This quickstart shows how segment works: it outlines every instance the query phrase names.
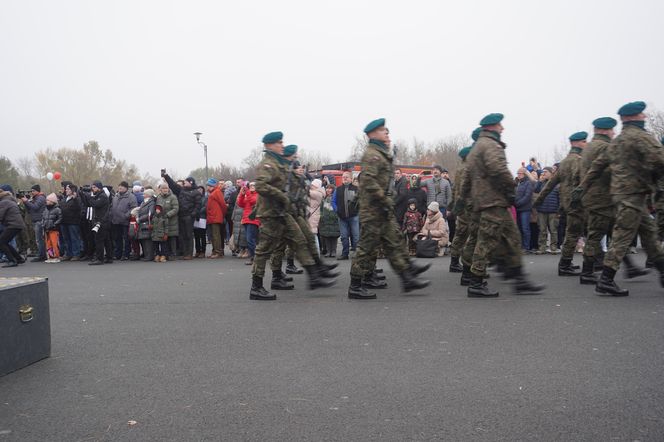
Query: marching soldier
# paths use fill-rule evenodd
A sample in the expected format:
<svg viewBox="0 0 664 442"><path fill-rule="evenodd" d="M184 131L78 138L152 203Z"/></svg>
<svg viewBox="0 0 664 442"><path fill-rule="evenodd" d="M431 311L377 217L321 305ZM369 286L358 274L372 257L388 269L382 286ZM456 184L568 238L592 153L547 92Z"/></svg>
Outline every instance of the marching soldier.
<svg viewBox="0 0 664 442"><path fill-rule="evenodd" d="M593 273L596 262L603 262L603 254L600 243L603 237L610 234L615 218L615 210L610 191L611 177L610 168L605 168L595 182L589 186L582 200L583 207L587 212L587 227L588 233L583 255L584 259L580 280L580 284L597 284L597 279ZM609 117L602 117L593 121L594 135L592 140L583 151L581 177L585 176L595 159L602 155L615 135L614 128L617 124L616 119ZM639 268L633 264L626 254L622 260L626 267L626 278L632 278L648 274L648 271Z"/></svg>
<svg viewBox="0 0 664 442"><path fill-rule="evenodd" d="M611 142L609 146L593 163L580 185L575 189L572 197L574 201L580 201L583 197L586 189L590 188L595 181L599 180L604 170L610 167L611 177L611 194L616 207L616 217L609 250L604 260L604 265L601 276L596 286L596 293L601 295L620 296L627 296L630 291L620 288L614 281L615 274L632 241L638 233L648 256L660 273L660 283L664 287L664 251L657 237L657 228L647 209L647 198L664 172L664 151L660 143L645 130L645 103L641 101L625 104L618 110L623 126L621 133Z"/></svg>
<svg viewBox="0 0 664 442"><path fill-rule="evenodd" d="M566 158L562 160L557 171L544 187L534 202L536 207L541 205L548 194L554 189L556 185L560 184L560 200L561 206L565 212L567 221L561 257L558 267L558 276L579 276L578 267L574 268L572 262L578 239L584 234L585 222L585 216L583 208L578 205L571 206L571 197L573 189L578 186L582 178L581 173L582 153L587 143L588 133L583 131L572 134L569 138L571 149Z"/></svg>
<svg viewBox="0 0 664 442"><path fill-rule="evenodd" d="M348 292L349 299L375 299L376 295L368 292L362 284L363 278L372 276L375 266L375 253L381 245L394 271L400 275L404 292L425 288L431 283L426 280L419 279L417 275L427 270L431 265L417 266L409 260L403 238L399 234L394 215L393 202L389 194L390 181L393 175L392 166L393 159L390 150L391 141L389 135L389 131L385 126L385 119L380 118L368 124L364 130L369 140L362 159L362 176L359 190L360 222L361 226L359 246L351 266L351 282Z"/></svg>
<svg viewBox="0 0 664 442"><path fill-rule="evenodd" d="M263 283L266 263L277 246L284 240L292 247L298 259L309 275L309 289L315 289L321 287L329 287L333 282L324 281L321 277L313 259L306 249L304 236L294 219L288 212L291 202L284 190L286 183L286 175L290 162L282 156L283 152L283 134L279 132L273 132L264 136L262 141L265 147L263 159L257 167L256 190L259 195L256 216L261 221L260 232L260 241L256 249L252 273L252 286L250 292L250 300L275 300L276 296L270 293L264 288Z"/></svg>
<svg viewBox="0 0 664 442"><path fill-rule="evenodd" d="M456 216L456 228L455 235L450 248L451 261L448 271L457 273L463 271L463 267L460 261L461 255L465 244L470 234L469 227L469 219L472 216L468 201L466 201L466 206L458 209L453 206L453 211ZM458 167L454 182L458 184L453 187L453 201L455 206L460 197L460 192L466 173L466 159L473 146L473 145L463 148L459 151L459 155L462 160L462 164ZM478 139L481 128L479 127L472 132L471 137L475 143Z"/></svg>
<svg viewBox="0 0 664 442"><path fill-rule="evenodd" d="M515 196L514 182L508 168L504 150L506 146L501 140L503 115L497 112L486 116L479 122L482 128L478 139L467 158L467 173L463 184L473 183L470 191L474 212L479 218L477 241L472 258L470 285L468 289L468 297L498 297L498 292L489 290L484 280L489 257L495 257L501 264L504 269L504 277L515 281L515 294L537 294L545 288L530 282L522 270L520 236L515 222L508 209L513 205ZM466 204L462 196L461 207Z"/></svg>

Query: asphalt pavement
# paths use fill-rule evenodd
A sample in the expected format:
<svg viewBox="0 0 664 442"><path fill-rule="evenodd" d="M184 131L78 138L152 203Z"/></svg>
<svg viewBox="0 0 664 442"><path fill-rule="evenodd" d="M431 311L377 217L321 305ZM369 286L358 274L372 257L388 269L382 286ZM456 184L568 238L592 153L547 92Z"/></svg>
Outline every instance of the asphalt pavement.
<svg viewBox="0 0 664 442"><path fill-rule="evenodd" d="M49 277L53 348L52 357L0 378L0 441L45 441L334 440L372 441L441 440L460 441L531 440L664 441L664 293L655 274L631 281L616 280L632 292L625 298L597 297L590 286L579 286L577 278L559 278L556 272L557 256L525 256L526 272L549 287L543 295L518 297L494 274L489 283L502 291L497 299L470 299L458 284L459 274L448 274L449 257L436 258L426 276L434 282L428 290L400 295L398 280L384 259L378 262L386 271L390 288L378 291L377 301L347 300L349 261L341 262L342 276L335 287L309 293L304 275L295 276L296 291L279 292L277 302L249 301L250 269L234 258L156 263L121 262L91 268L84 263L30 264L0 271L0 276L45 276Z"/></svg>

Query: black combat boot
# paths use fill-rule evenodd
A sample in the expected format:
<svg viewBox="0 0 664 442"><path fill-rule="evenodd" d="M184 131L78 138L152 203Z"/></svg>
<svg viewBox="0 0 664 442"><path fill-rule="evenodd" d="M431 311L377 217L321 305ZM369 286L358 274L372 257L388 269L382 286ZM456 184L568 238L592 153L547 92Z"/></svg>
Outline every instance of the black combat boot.
<svg viewBox="0 0 664 442"><path fill-rule="evenodd" d="M381 280L381 281L386 279L386 276L382 273L378 273L377 270L374 270L372 273L373 277L377 280Z"/></svg>
<svg viewBox="0 0 664 442"><path fill-rule="evenodd" d="M271 290L294 290L294 285L284 280L284 275L281 270L273 271L271 283Z"/></svg>
<svg viewBox="0 0 664 442"><path fill-rule="evenodd" d="M431 267L431 263L430 262L423 265L421 265L417 264L417 262L413 260L409 260L409 268L413 273L414 275L418 275L426 271Z"/></svg>
<svg viewBox="0 0 664 442"><path fill-rule="evenodd" d="M351 282L348 291L348 298L353 299L376 299L376 293L370 293L366 288L362 286L362 278L351 276Z"/></svg>
<svg viewBox="0 0 664 442"><path fill-rule="evenodd" d="M316 264L319 268L320 273L322 277L327 278L335 278L340 276L340 272L333 271L337 266L337 264L327 264L319 258L314 258Z"/></svg>
<svg viewBox="0 0 664 442"><path fill-rule="evenodd" d="M305 271L295 266L294 259L287 259L287 265L285 270L287 274L301 274Z"/></svg>
<svg viewBox="0 0 664 442"><path fill-rule="evenodd" d="M473 298L498 297L500 293L497 291L493 291L488 288L488 283L480 276L471 273L469 286L467 290L467 296Z"/></svg>
<svg viewBox="0 0 664 442"><path fill-rule="evenodd" d="M583 265L582 270L580 277L580 284L585 285L595 285L597 282L597 278L594 274L594 269L595 257L584 257Z"/></svg>
<svg viewBox="0 0 664 442"><path fill-rule="evenodd" d="M449 268L449 272L454 273L460 273L463 271L463 267L460 262L458 257L456 257L452 256Z"/></svg>
<svg viewBox="0 0 664 442"><path fill-rule="evenodd" d="M460 280L460 285L463 286L468 286L471 284L471 280L472 274L470 270L470 267L464 264L462 267L462 272Z"/></svg>
<svg viewBox="0 0 664 442"><path fill-rule="evenodd" d="M573 267L572 263L572 259L561 258L558 267L558 276L580 276L580 272L576 271Z"/></svg>
<svg viewBox="0 0 664 442"><path fill-rule="evenodd" d="M647 269L656 268L654 261L648 260L646 260L645 264L645 268Z"/></svg>
<svg viewBox="0 0 664 442"><path fill-rule="evenodd" d="M402 282L402 288L405 293L425 288L430 285L430 280L419 279L414 269L410 267L400 274Z"/></svg>
<svg viewBox="0 0 664 442"><path fill-rule="evenodd" d="M321 275L321 270L316 264L304 267L309 277L309 289L312 290L319 288L324 288L333 286L337 282L334 280L326 280L322 274Z"/></svg>
<svg viewBox="0 0 664 442"><path fill-rule="evenodd" d="M276 300L276 296L268 292L263 286L263 281L261 277L253 276L252 279L252 286L250 292L250 300Z"/></svg>
<svg viewBox="0 0 664 442"><path fill-rule="evenodd" d="M381 274L385 271L381 268L375 268L374 272L377 273Z"/></svg>
<svg viewBox="0 0 664 442"><path fill-rule="evenodd" d="M634 264L629 256L625 255L623 259L623 263L625 266L625 270L624 274L626 279L631 279L642 276L648 275L651 272L647 269L640 268Z"/></svg>
<svg viewBox="0 0 664 442"><path fill-rule="evenodd" d="M388 286L386 281L377 279L372 272L372 273L366 276L362 280L362 286L366 288L373 289L386 289Z"/></svg>
<svg viewBox="0 0 664 442"><path fill-rule="evenodd" d="M617 271L609 267L605 266L600 277L599 281L597 283L595 291L597 295L604 296L629 296L629 291L625 289L622 289L615 283L614 278Z"/></svg>
<svg viewBox="0 0 664 442"><path fill-rule="evenodd" d="M513 275L514 283L513 287L515 295L536 295L541 293L546 287L546 286L532 282L528 278L523 272L521 267L517 267L509 270L509 272Z"/></svg>

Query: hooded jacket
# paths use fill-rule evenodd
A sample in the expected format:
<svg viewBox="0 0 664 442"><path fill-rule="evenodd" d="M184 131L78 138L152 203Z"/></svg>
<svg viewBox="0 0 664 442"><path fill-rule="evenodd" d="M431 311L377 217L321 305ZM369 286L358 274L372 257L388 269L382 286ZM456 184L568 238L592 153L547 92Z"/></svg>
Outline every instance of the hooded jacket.
<svg viewBox="0 0 664 442"><path fill-rule="evenodd" d="M25 224L16 200L10 192L0 190L0 222L4 228L21 229L21 230L25 228Z"/></svg>

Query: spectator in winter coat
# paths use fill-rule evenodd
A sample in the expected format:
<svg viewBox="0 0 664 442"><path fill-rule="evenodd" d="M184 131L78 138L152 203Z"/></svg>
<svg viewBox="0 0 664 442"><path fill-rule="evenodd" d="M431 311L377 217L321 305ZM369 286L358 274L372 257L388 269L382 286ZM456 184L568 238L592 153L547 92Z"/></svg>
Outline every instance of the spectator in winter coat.
<svg viewBox="0 0 664 442"><path fill-rule="evenodd" d="M321 213L320 210L322 202L325 196L325 192L322 187L322 181L319 179L314 179L311 183L309 190L309 197L307 211L308 222L312 233L317 236Z"/></svg>
<svg viewBox="0 0 664 442"><path fill-rule="evenodd" d="M326 195L320 207L321 215L318 230L323 243L323 248L327 253L327 257L336 257L337 241L340 235L340 227L338 216L332 205L332 197L335 190L333 186L329 185L326 189Z"/></svg>
<svg viewBox="0 0 664 442"><path fill-rule="evenodd" d="M138 207L139 206L141 205L144 199L144 190L142 186L140 181L134 181L133 183L132 192L136 199Z"/></svg>
<svg viewBox="0 0 664 442"><path fill-rule="evenodd" d="M201 195L201 206L198 214L196 218L197 223L194 228L194 238L196 254L194 258L204 258L207 244L207 226L205 223L205 227L201 227L201 220L206 221L207 215L206 211L208 198L205 187L198 185L197 189Z"/></svg>
<svg viewBox="0 0 664 442"><path fill-rule="evenodd" d="M421 230L423 223L423 217L417 210L416 200L411 198L408 202L408 209L404 215L401 228L406 233L408 249L411 256L415 256L415 237Z"/></svg>
<svg viewBox="0 0 664 442"><path fill-rule="evenodd" d="M522 249L524 253L528 253L530 250L530 214L532 206L533 185L530 178L527 175L527 170L523 167L518 169L516 181L515 207L517 215L517 222L521 234L522 244Z"/></svg>
<svg viewBox="0 0 664 442"><path fill-rule="evenodd" d="M23 258L11 244L12 239L23 230L25 229L25 224L16 200L13 195L13 189L8 185L3 185L0 191L0 223L2 226L2 232L0 232L0 252L6 256L7 262L1 267L14 267L25 262Z"/></svg>
<svg viewBox="0 0 664 442"><path fill-rule="evenodd" d="M38 248L38 256L34 258L30 262L39 262L47 260L46 255L44 239L44 233L42 229L41 217L46 204L46 199L43 193L41 193L40 185L36 184L31 187L31 199L29 200L24 196L22 200L31 218L36 241Z"/></svg>
<svg viewBox="0 0 664 442"><path fill-rule="evenodd" d="M416 239L420 239L427 238L430 234L431 238L438 241L438 256L442 256L446 247L449 245L449 230L446 221L441 214L437 203L432 202L427 209L427 215L423 226Z"/></svg>
<svg viewBox="0 0 664 442"><path fill-rule="evenodd" d="M337 188L332 197L332 205L338 216L341 234L342 250L342 255L337 259L342 260L349 259L349 241L350 243L350 250L354 251L359 241L359 217L358 194L358 187L352 183L352 176L351 172L347 171L342 173L342 185Z"/></svg>
<svg viewBox="0 0 664 442"><path fill-rule="evenodd" d="M105 263L112 263L113 256L111 236L110 233L111 227L110 216L110 204L107 192L100 180L92 182L91 189L91 194L84 199L85 203L87 207L91 208L90 220L91 230L94 234L95 250L95 258L88 265L101 265ZM104 259L104 253L106 250L106 259Z"/></svg>
<svg viewBox="0 0 664 442"><path fill-rule="evenodd" d="M143 261L152 261L154 258L154 245L152 239L152 222L155 211L156 200L155 197L155 193L153 189L147 189L142 193L143 202L138 209L137 219L138 225L138 240L140 241L143 252Z"/></svg>
<svg viewBox="0 0 664 442"><path fill-rule="evenodd" d="M224 199L226 203L227 207L225 219L226 228L225 231L225 239L229 240L233 234L234 230L233 215L237 198L239 194L239 190L230 180L224 181L223 189Z"/></svg>
<svg viewBox="0 0 664 442"><path fill-rule="evenodd" d="M408 208L408 178L403 174L400 169L395 169L392 194L393 195L395 215L397 220L402 220Z"/></svg>
<svg viewBox="0 0 664 442"><path fill-rule="evenodd" d="M179 210L179 203L177 198L171 191L169 187L166 183L159 184L159 194L156 200L156 204L162 208L163 214L167 221L166 224L166 235L168 238L168 259L171 260L175 259L175 256L177 244L177 238L179 234L179 220L178 216Z"/></svg>
<svg viewBox="0 0 664 442"><path fill-rule="evenodd" d="M131 244L128 236L128 232L131 210L138 205L135 195L127 190L129 186L127 182L123 180L118 186L118 190L112 199L111 208L111 234L114 244L114 256L116 260L128 260L131 250Z"/></svg>
<svg viewBox="0 0 664 442"><path fill-rule="evenodd" d="M161 205L157 204L155 206L155 212L152 219L152 227L151 238L153 243L155 256L154 259L155 262L166 262L168 258L167 257L172 255L169 242L168 229L169 221Z"/></svg>
<svg viewBox="0 0 664 442"><path fill-rule="evenodd" d="M78 187L72 184L68 184L65 188L65 197L61 200L60 205L62 213L62 223L60 227L60 231L62 236L62 243L64 247L64 256L60 259L63 261L79 261L81 252L81 232L80 228L81 210L80 200L77 195Z"/></svg>
<svg viewBox="0 0 664 442"><path fill-rule="evenodd" d="M46 198L46 206L42 213L42 228L45 233L45 246L48 257L45 262L50 263L55 263L60 262L59 241L59 227L62 221L62 212L58 205L58 199L56 193L51 193Z"/></svg>
<svg viewBox="0 0 664 442"><path fill-rule="evenodd" d="M245 230L245 235L247 243L247 247L248 253L246 257L250 259L245 263L248 265L253 263L260 224L259 220L255 218L252 220L250 216L254 210L257 202L258 196L255 187L255 183L251 182L248 186L243 186L240 191L237 201L237 205L243 209L243 214L241 222L242 225Z"/></svg>
<svg viewBox="0 0 664 442"><path fill-rule="evenodd" d="M423 183L427 193L427 203L430 203L434 201L439 203L441 213L445 216L447 206L451 199L452 194L451 189L450 182L442 176L443 172L447 170L436 164L433 169L433 177Z"/></svg>
<svg viewBox="0 0 664 442"><path fill-rule="evenodd" d="M194 177L187 177L180 185L174 182L168 174L163 174L163 177L170 189L177 198L179 203L178 220L178 238L180 245L180 252L184 260L191 260L193 256L194 222L199 215L201 204L201 195L197 188Z"/></svg>
<svg viewBox="0 0 664 442"><path fill-rule="evenodd" d="M559 242L558 238L559 216L560 203L559 194L559 186L556 186L552 192L545 198L541 205L535 207L538 213L539 239L537 254L544 254L547 250L547 241L548 235L550 232L550 253L555 254L560 253L558 246ZM536 185L533 193L539 194L546 184L553 176L554 170L552 167L545 167L541 175L540 180Z"/></svg>
<svg viewBox="0 0 664 442"><path fill-rule="evenodd" d="M416 199L416 205L418 212L422 214L423 218L425 216L427 209L427 195L426 190L422 189L420 179L417 174L413 174L410 178L410 186L407 193L408 200L412 199Z"/></svg>
<svg viewBox="0 0 664 442"><path fill-rule="evenodd" d="M224 255L224 223L227 211L227 206L224 197L223 191L216 179L210 178L207 182L208 198L207 209L207 224L211 226L212 240L212 254L208 257L212 259L222 258Z"/></svg>

